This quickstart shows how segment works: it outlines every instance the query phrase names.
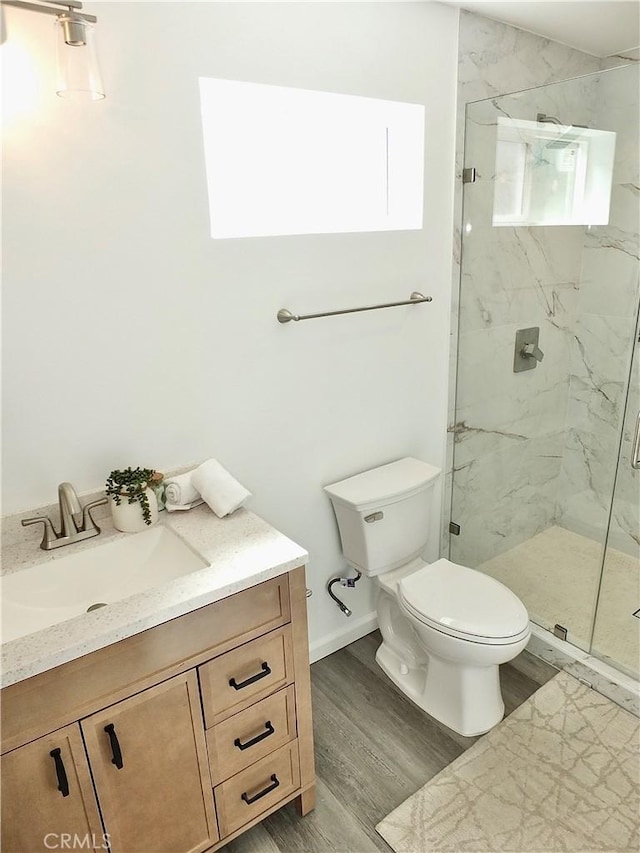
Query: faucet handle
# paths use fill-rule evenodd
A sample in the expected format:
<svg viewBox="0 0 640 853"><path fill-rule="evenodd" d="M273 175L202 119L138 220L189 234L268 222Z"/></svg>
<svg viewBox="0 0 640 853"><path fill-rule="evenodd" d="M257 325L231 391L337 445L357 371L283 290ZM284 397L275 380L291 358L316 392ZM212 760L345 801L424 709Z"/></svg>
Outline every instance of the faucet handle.
<svg viewBox="0 0 640 853"><path fill-rule="evenodd" d="M521 356L528 358L534 358L537 362L541 362L544 358L544 354L542 350L534 343L526 343L521 350Z"/></svg>
<svg viewBox="0 0 640 853"><path fill-rule="evenodd" d="M44 525L43 537L40 546L41 549L46 550L50 550L52 547L52 543L56 541L58 537L53 527L51 520L47 517L32 517L34 518L22 519L21 524L23 527L30 526L37 523L43 523Z"/></svg>
<svg viewBox="0 0 640 853"><path fill-rule="evenodd" d="M100 532L100 527L95 522L91 514L91 510L99 506L107 504L108 500L107 496L87 503L82 510L81 532L85 532L88 530L95 530L98 535Z"/></svg>

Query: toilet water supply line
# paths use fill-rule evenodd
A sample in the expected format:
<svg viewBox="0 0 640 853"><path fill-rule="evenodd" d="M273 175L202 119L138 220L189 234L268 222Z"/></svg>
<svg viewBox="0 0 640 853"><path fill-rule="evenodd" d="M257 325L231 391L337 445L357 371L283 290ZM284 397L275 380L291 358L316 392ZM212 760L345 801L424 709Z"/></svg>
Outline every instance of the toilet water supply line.
<svg viewBox="0 0 640 853"><path fill-rule="evenodd" d="M348 617L352 615L352 611L333 593L332 588L337 583L346 588L355 588L355 586L362 576L361 572L356 570L357 577L354 578L339 576L334 577L329 580L327 584L327 590L329 595L336 603L344 615Z"/></svg>

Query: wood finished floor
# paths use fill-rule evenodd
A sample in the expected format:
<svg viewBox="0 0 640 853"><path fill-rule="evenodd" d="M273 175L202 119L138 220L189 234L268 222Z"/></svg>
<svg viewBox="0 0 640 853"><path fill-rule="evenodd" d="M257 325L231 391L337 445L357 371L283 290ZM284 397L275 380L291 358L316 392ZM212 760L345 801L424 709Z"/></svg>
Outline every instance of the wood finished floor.
<svg viewBox="0 0 640 853"><path fill-rule="evenodd" d="M317 784L316 809L304 818L298 817L292 802L225 847L225 853L387 853L392 850L374 830L378 822L456 758L478 739L458 735L426 715L405 698L375 663L375 652L382 638L377 631L311 666ZM558 671L524 651L515 662L501 667L501 681L507 715Z"/></svg>

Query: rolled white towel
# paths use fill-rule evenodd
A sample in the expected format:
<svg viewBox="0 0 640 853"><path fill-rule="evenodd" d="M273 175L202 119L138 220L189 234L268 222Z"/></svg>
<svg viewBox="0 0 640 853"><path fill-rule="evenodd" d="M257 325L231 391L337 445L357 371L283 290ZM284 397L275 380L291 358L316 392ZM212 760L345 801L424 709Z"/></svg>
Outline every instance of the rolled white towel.
<svg viewBox="0 0 640 853"><path fill-rule="evenodd" d="M192 502L185 504L173 504L169 502L165 502L165 506L166 510L170 512L179 511L186 511L201 505L204 503L203 498L199 498Z"/></svg>
<svg viewBox="0 0 640 853"><path fill-rule="evenodd" d="M251 493L241 484L215 459L209 459L192 472L192 485L197 490L204 500L218 517L224 517L239 508L251 497Z"/></svg>
<svg viewBox="0 0 640 853"><path fill-rule="evenodd" d="M201 495L192 483L192 475L195 471L191 471L186 473L170 478L165 481L166 488L165 493L167 508L170 511L177 509L189 509L194 502L201 500Z"/></svg>

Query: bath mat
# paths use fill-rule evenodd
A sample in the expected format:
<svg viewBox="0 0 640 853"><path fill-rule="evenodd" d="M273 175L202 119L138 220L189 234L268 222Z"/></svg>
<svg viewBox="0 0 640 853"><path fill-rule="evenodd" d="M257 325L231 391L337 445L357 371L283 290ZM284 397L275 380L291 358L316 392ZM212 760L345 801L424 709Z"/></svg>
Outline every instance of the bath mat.
<svg viewBox="0 0 640 853"><path fill-rule="evenodd" d="M375 829L397 853L468 853L479 850L488 853L554 853L558 851L622 853L640 851L640 720L562 671L547 683L495 728L380 822Z"/></svg>

